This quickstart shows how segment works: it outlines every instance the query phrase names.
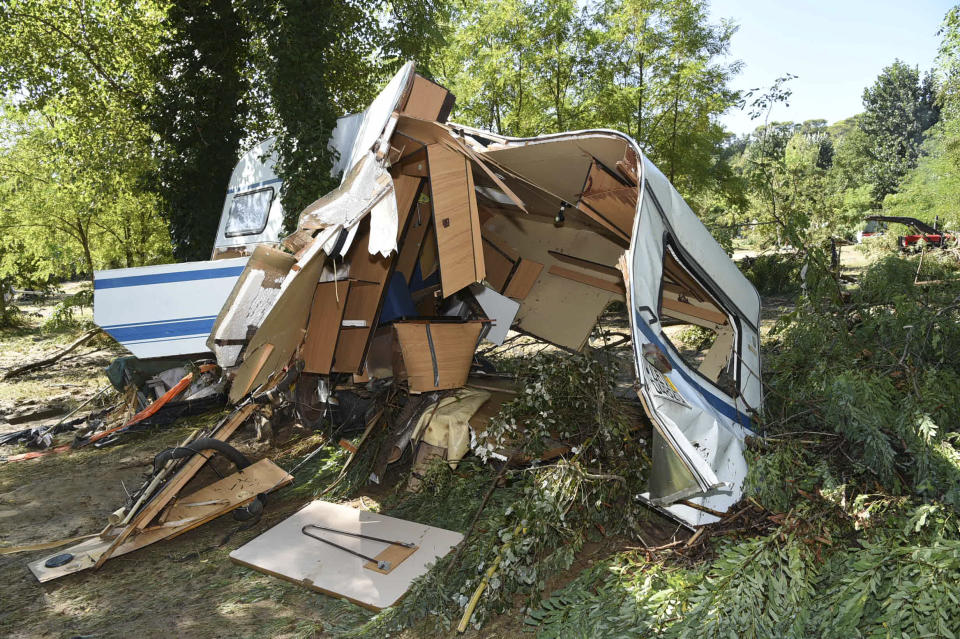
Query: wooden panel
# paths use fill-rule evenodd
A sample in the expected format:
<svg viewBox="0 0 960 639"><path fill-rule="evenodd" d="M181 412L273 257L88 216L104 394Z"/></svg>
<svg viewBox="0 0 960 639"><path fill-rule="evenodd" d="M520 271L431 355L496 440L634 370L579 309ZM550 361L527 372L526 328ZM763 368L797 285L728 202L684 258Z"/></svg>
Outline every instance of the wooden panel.
<svg viewBox="0 0 960 639"><path fill-rule="evenodd" d="M622 279L622 275L618 268L556 251L551 250L547 253L559 261L592 271Z"/></svg>
<svg viewBox="0 0 960 639"><path fill-rule="evenodd" d="M186 484L200 469L208 458L196 455L186 461L172 478L162 487L130 522L99 557L96 562L96 567L100 567L112 554L135 530L145 528L150 522L179 492ZM249 403L236 410L219 424L211 436L222 441L227 441L234 431L246 421L258 407L255 403Z"/></svg>
<svg viewBox="0 0 960 639"><path fill-rule="evenodd" d="M466 157L444 145L429 145L428 149L429 167L431 179L431 197L434 213L434 227L436 231L441 274L441 284L444 298L485 277L485 271L478 214L471 166Z"/></svg>
<svg viewBox="0 0 960 639"><path fill-rule="evenodd" d="M502 291L516 263L511 260L491 242L485 237L483 244L483 249L486 272L486 279L497 292Z"/></svg>
<svg viewBox="0 0 960 639"><path fill-rule="evenodd" d="M394 323L402 350L411 393L462 387L465 383L483 325L481 321L462 322L440 322L410 321ZM426 326L430 326L430 339L427 336ZM436 380L434 370L434 355L436 359ZM433 354L431 354L430 340L433 344Z"/></svg>
<svg viewBox="0 0 960 639"><path fill-rule="evenodd" d="M432 213L429 204L418 203L411 215L410 226L399 251L396 267L397 271L401 273L408 285L416 264L421 254L421 250L424 244L427 233L431 226L431 219Z"/></svg>
<svg viewBox="0 0 960 639"><path fill-rule="evenodd" d="M268 459L263 459L244 470L229 476L178 500L170 509L166 524L149 528L131 537L113 550L110 556L121 556L161 540L175 537L212 520L252 501L257 494L269 492L292 482L294 478ZM43 566L50 556L46 556L29 564L29 568L41 583L94 567L102 556L113 544L116 538L102 539L98 537L64 550L58 550L53 556L68 552L74 555L74 559L66 565L54 568Z"/></svg>
<svg viewBox="0 0 960 639"><path fill-rule="evenodd" d="M593 160L577 207L596 214L614 226L621 235L628 238L632 232L633 222L636 210L638 194L637 187L625 184L625 179Z"/></svg>
<svg viewBox="0 0 960 639"><path fill-rule="evenodd" d="M371 327L341 327L335 350L332 368L333 372L357 373L362 363L368 339L371 332Z"/></svg>
<svg viewBox="0 0 960 639"><path fill-rule="evenodd" d="M416 73L407 102L402 112L405 115L426 120L436 120L441 113L449 92L448 90Z"/></svg>
<svg viewBox="0 0 960 639"><path fill-rule="evenodd" d="M322 282L318 284L315 292L302 355L305 363L304 373L329 374L341 321L345 310L350 292L350 280L337 282Z"/></svg>
<svg viewBox="0 0 960 639"><path fill-rule="evenodd" d="M368 326L372 326L380 301L381 286L379 283L355 282L351 285L350 294L346 302L346 307L342 320L364 320Z"/></svg>
<svg viewBox="0 0 960 639"><path fill-rule="evenodd" d="M548 272L553 275L605 290L625 296L625 288L622 282L613 282L578 272L559 266L554 265L549 268Z"/></svg>
<svg viewBox="0 0 960 639"><path fill-rule="evenodd" d="M285 579L316 591L347 599L368 608L379 609L393 605L403 596L413 580L427 572L429 566L448 553L464 536L458 533L321 501L315 501L253 540L229 554L233 561L264 573ZM364 568L364 560L301 533L302 528L310 524L391 540L416 543L420 548L386 575ZM313 533L368 556L375 556L389 545L381 542L313 530Z"/></svg>
<svg viewBox="0 0 960 639"><path fill-rule="evenodd" d="M512 277L503 292L504 295L518 300L523 300L528 296L543 268L543 264L525 258L521 258Z"/></svg>

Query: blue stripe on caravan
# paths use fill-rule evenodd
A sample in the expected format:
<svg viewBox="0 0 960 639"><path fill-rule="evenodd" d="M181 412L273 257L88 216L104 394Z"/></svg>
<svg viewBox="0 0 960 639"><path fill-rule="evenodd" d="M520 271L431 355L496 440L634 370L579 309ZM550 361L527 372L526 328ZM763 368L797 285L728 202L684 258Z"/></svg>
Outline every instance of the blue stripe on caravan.
<svg viewBox="0 0 960 639"><path fill-rule="evenodd" d="M215 318L204 318L143 325L138 325L114 328L106 328L107 332L119 342L130 342L140 340L151 340L163 338L170 338L184 336L209 334L213 327Z"/></svg>
<svg viewBox="0 0 960 639"><path fill-rule="evenodd" d="M720 413L752 432L752 421L749 416L741 412L735 407L715 395L702 385L681 366L674 361L670 354L670 350L654 333L647 322L639 313L635 311L635 323L645 337L657 346L670 362L676 372L680 374L687 383L694 387L707 402Z"/></svg>
<svg viewBox="0 0 960 639"><path fill-rule="evenodd" d="M241 188L232 189L228 189L227 193L228 195L233 193L240 192L244 192L254 190L262 187L281 182L283 180L280 178L273 179L245 186Z"/></svg>
<svg viewBox="0 0 960 639"><path fill-rule="evenodd" d="M165 320L154 320L142 322L120 323L120 324L101 326L105 330L111 330L119 328L124 328L151 325L157 325L174 322L181 322L195 320L205 320L214 319L218 316L212 315L210 316L203 316L180 318Z"/></svg>
<svg viewBox="0 0 960 639"><path fill-rule="evenodd" d="M244 271L244 266L216 268L188 271L104 278L95 280L95 289L99 290L111 288L117 288L176 282L195 281L231 277L237 277Z"/></svg>

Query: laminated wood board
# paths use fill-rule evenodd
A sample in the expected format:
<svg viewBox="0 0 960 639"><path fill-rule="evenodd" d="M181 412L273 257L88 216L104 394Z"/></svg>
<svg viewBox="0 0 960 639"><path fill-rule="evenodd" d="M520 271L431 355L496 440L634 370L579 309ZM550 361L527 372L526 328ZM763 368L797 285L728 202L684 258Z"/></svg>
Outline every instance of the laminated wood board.
<svg viewBox="0 0 960 639"><path fill-rule="evenodd" d="M410 392L417 393L461 387L465 384L484 321L454 322L419 320L394 322L408 377Z"/></svg>
<svg viewBox="0 0 960 639"><path fill-rule="evenodd" d="M402 274L406 282L409 283L427 237L427 233L431 226L431 220L432 212L429 205L418 202L411 214L408 231L400 247L397 258L396 270Z"/></svg>
<svg viewBox="0 0 960 639"><path fill-rule="evenodd" d="M628 184L626 179L594 160L588 173L578 208L597 215L605 222L611 225L628 240L632 231L638 196L638 191L635 185Z"/></svg>
<svg viewBox="0 0 960 639"><path fill-rule="evenodd" d="M236 563L335 597L342 597L367 608L378 610L391 606L401 599L414 579L426 573L429 566L448 553L464 537L459 533L322 501L314 501L270 530L230 553L231 559ZM311 524L344 531L415 544L419 548L386 575L364 566L366 561L302 534L302 527ZM325 533L312 529L313 533L368 556L375 556L389 548L389 544L332 533Z"/></svg>
<svg viewBox="0 0 960 639"><path fill-rule="evenodd" d="M453 104L452 96L448 90L418 74L414 78L410 93L402 112L405 115L426 120L432 120L445 121Z"/></svg>
<svg viewBox="0 0 960 639"><path fill-rule="evenodd" d="M329 374L342 318L351 292L351 281L318 282L313 299L303 351L304 373Z"/></svg>
<svg viewBox="0 0 960 639"><path fill-rule="evenodd" d="M572 270L572 269L554 265L549 268L548 272L552 275L560 277L614 293L620 295L625 295L625 288L622 281L618 282L604 279Z"/></svg>
<svg viewBox="0 0 960 639"><path fill-rule="evenodd" d="M257 494L269 492L293 482L293 477L266 458L253 464L243 471L236 473L175 501L167 512L165 524L146 529L130 537L112 552L111 557L129 553L161 540L175 537L212 520L252 501ZM103 554L117 539L95 537L65 550L61 549L27 565L39 582L45 582L94 567ZM64 553L74 554L74 559L63 566L49 568L44 565L49 558Z"/></svg>
<svg viewBox="0 0 960 639"><path fill-rule="evenodd" d="M356 280L351 287L351 294L342 320L362 320L367 326L341 326L336 345L331 369L336 372L359 373L362 367L369 340L378 318L389 278L393 271L396 254L386 258L379 255L370 255L367 249L370 230L369 219L362 222L348 256L350 278ZM398 206L398 246L403 243L414 206L424 182L423 178L400 175L393 180Z"/></svg>
<svg viewBox="0 0 960 639"><path fill-rule="evenodd" d="M542 274L522 303L515 322L520 329L563 347L579 350L587 340L598 317L609 302L621 297L609 291L587 286L558 277ZM550 252L569 254L599 264L616 264L624 249L605 236L565 226L557 227L551 222L539 222L532 216L511 216L496 213L483 227L484 237L501 237L525 257L542 263L547 267L564 264Z"/></svg>
<svg viewBox="0 0 960 639"><path fill-rule="evenodd" d="M233 385L228 398L232 404L239 402L249 388L254 388L266 381L269 376L287 365L303 340L313 296L327 256L320 250L301 258L293 268L296 272L289 276L285 286L248 345L247 352L254 353L262 344L270 343L274 348L265 362L246 358L237 371L237 377L248 376L252 380L246 389ZM252 374L250 368L256 366L257 374Z"/></svg>
<svg viewBox="0 0 960 639"><path fill-rule="evenodd" d="M486 273L486 279L495 290L502 291L508 280L516 263L500 247L486 237L483 237L483 250Z"/></svg>
<svg viewBox="0 0 960 639"><path fill-rule="evenodd" d="M471 164L464 155L444 145L431 145L427 147L434 223L436 234L443 296L447 297L467 286L484 278L485 271L478 213Z"/></svg>
<svg viewBox="0 0 960 639"><path fill-rule="evenodd" d="M543 268L544 264L525 258L521 258L503 292L504 295L513 299L522 300L526 299L538 278Z"/></svg>

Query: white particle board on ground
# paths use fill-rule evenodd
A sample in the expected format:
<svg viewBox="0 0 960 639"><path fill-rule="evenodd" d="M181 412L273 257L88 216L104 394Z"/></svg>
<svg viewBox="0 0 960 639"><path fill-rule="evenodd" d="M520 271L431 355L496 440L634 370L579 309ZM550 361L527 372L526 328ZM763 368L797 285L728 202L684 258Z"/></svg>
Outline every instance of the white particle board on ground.
<svg viewBox="0 0 960 639"><path fill-rule="evenodd" d="M448 553L464 537L459 533L322 501L314 501L284 521L230 554L232 561L253 569L300 584L323 593L344 598L366 607L378 610L391 606L401 598L415 578L426 573L429 565ZM420 548L386 575L364 567L366 561L301 533L301 528L310 524L397 541L414 543ZM387 549L389 544L310 529L311 534L320 535L342 546L372 557Z"/></svg>

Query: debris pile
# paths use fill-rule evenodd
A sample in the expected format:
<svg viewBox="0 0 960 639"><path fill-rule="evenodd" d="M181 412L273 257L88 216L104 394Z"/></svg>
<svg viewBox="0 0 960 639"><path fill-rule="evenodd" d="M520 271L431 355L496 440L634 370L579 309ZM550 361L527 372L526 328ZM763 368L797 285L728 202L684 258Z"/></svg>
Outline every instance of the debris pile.
<svg viewBox="0 0 960 639"><path fill-rule="evenodd" d="M635 523L636 496L690 528L718 520L740 498L747 467L742 451L761 407L758 295L673 188L627 136L611 131L585 131L518 140L445 122L455 98L406 64L365 112L340 119L331 143L339 153L342 183L300 213L296 230L284 239L267 237L278 211L270 165L234 173L213 261L96 273L96 322L140 358L121 359L110 368L111 381L130 392L126 407L137 406L124 419L87 428L77 442L96 445L149 420L226 400L232 409L218 424L157 455L149 474L96 537L30 565L41 582L92 567L225 514L254 519L262 510L268 493L292 482L292 476L265 458L253 464L226 442L242 424L269 425L288 415L324 432L329 443L348 433L359 433L338 478L323 490L329 499L345 484L388 482L400 460L411 465L405 488L416 503L436 472L475 474L478 462L495 475L488 491L459 533L316 501L232 554L234 561L377 609L394 605L415 580L418 597L439 577L429 564L457 573L464 600L461 630L470 622L485 591L499 591L498 566L519 570L512 583L534 588L543 580L530 558L556 552L555 568L569 565L589 526L608 534L594 513L605 498L629 505L616 534ZM606 307L625 302L636 383L619 390L597 362L580 356ZM498 346L519 336L554 347L556 354L525 361L519 376L500 374L491 360L477 355L481 342ZM503 511L483 515L494 489L511 475L528 472L522 517ZM234 463L237 472L199 489L190 481L213 454ZM696 353L677 347L678 335L693 328L703 334ZM465 574L466 557L473 571L493 546L496 557L477 582ZM556 386L545 370L569 384Z"/></svg>

